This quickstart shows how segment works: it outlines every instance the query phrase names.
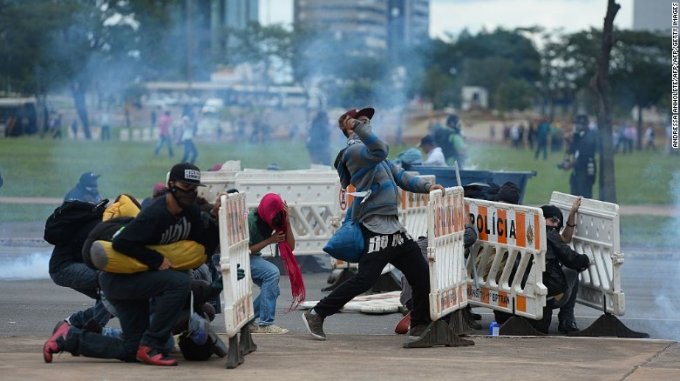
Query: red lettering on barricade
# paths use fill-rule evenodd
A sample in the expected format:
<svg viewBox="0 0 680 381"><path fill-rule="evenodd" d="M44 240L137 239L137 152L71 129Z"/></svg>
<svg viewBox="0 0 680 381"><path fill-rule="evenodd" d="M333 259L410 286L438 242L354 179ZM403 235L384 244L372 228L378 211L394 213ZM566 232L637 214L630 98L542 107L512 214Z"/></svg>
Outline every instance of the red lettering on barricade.
<svg viewBox="0 0 680 381"><path fill-rule="evenodd" d="M463 195L458 193L455 197L454 205L457 205L456 210L457 214L455 230L460 231L464 230L465 222L465 217L466 215L463 204Z"/></svg>
<svg viewBox="0 0 680 381"><path fill-rule="evenodd" d="M486 288L482 288L480 298L481 302L488 304L490 304L490 296L489 289Z"/></svg>
<svg viewBox="0 0 680 381"><path fill-rule="evenodd" d="M509 300L507 292L499 292L498 295L498 305L501 307L507 308Z"/></svg>
<svg viewBox="0 0 680 381"><path fill-rule="evenodd" d="M539 218L538 214L534 214L534 230L533 228L534 234L534 238L533 236L534 242L534 247L536 250L540 250L540 237L542 233L541 232L539 228L540 227Z"/></svg>
<svg viewBox="0 0 680 381"><path fill-rule="evenodd" d="M240 235L239 240L243 240L247 239L248 235L247 236L248 222L248 212L245 203L239 205L239 220L242 222L239 224L240 228Z"/></svg>
<svg viewBox="0 0 680 381"><path fill-rule="evenodd" d="M450 195L444 195L444 200L443 204L444 204L446 220L445 231L446 235L452 234L452 228L454 221L454 211Z"/></svg>
<svg viewBox="0 0 680 381"><path fill-rule="evenodd" d="M440 307L440 311L442 311L452 307L457 304L457 297L455 289L448 289L450 290L443 291L440 295L439 301Z"/></svg>
<svg viewBox="0 0 680 381"><path fill-rule="evenodd" d="M228 241L230 245L235 244L235 228L233 212L234 207L234 203L230 201L227 197L227 202L226 209L228 225L227 234Z"/></svg>

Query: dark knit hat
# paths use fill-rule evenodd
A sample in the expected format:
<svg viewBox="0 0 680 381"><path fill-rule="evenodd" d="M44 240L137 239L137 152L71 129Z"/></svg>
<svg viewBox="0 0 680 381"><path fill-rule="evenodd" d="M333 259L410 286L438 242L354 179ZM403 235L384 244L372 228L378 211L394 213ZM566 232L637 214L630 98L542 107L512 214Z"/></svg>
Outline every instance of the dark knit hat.
<svg viewBox="0 0 680 381"><path fill-rule="evenodd" d="M494 201L507 203L516 205L519 204L520 194L519 189L515 183L511 182L505 182L499 189L494 199Z"/></svg>
<svg viewBox="0 0 680 381"><path fill-rule="evenodd" d="M543 212L543 215L546 220L550 218L556 218L559 220L558 227L560 229L562 228L563 222L563 217L562 213L560 209L553 205L542 205L541 208Z"/></svg>
<svg viewBox="0 0 680 381"><path fill-rule="evenodd" d="M86 172L81 175L79 179L79 183L83 186L88 187L97 187L97 180L101 175L93 173L94 172Z"/></svg>

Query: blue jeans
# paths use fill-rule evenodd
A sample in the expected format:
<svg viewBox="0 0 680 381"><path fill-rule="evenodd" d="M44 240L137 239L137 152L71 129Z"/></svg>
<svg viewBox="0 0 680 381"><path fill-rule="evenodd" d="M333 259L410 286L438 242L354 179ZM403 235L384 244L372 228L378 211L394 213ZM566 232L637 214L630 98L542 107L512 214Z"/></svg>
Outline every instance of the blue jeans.
<svg viewBox="0 0 680 381"><path fill-rule="evenodd" d="M169 157L173 157L172 141L171 140L170 136L166 136L160 135L159 140L156 145L154 152L156 156L158 155L161 149L164 145L168 146Z"/></svg>
<svg viewBox="0 0 680 381"><path fill-rule="evenodd" d="M60 268L58 272L51 273L50 276L57 285L71 288L86 295L91 298L96 300L95 305L87 309L73 313L68 319L71 325L80 328L84 327L89 320L93 319L102 327L106 326L111 317L111 313L106 308L99 298L98 291L98 278L97 271L89 267L83 263L75 263L75 262Z"/></svg>
<svg viewBox="0 0 680 381"><path fill-rule="evenodd" d="M184 140L183 143L184 147L184 151L183 156L181 160L181 162L188 162L193 164L196 160L198 155L198 151L193 141L194 140Z"/></svg>
<svg viewBox="0 0 680 381"><path fill-rule="evenodd" d="M276 301L280 293L279 283L280 273L276 266L259 255L250 255L251 274L254 283L260 288L260 293L254 301L254 312L256 319L259 319L258 324L264 326L273 324L275 318L276 308Z"/></svg>
<svg viewBox="0 0 680 381"><path fill-rule="evenodd" d="M130 352L125 350L124 341L118 338L107 336L73 327L71 327L68 332L65 340L63 344L63 350L74 355L81 355L87 357L110 359L117 359L128 362L135 362L136 351Z"/></svg>

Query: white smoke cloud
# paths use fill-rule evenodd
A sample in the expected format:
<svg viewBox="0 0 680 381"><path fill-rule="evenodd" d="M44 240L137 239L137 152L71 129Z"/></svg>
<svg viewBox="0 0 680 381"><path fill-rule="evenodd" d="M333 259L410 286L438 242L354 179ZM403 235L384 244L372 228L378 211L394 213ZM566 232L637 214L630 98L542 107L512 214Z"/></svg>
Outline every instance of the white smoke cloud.
<svg viewBox="0 0 680 381"><path fill-rule="evenodd" d="M34 253L16 256L6 256L0 257L0 280L22 280L45 279L49 279L49 274L48 270L50 256L50 252L34 252Z"/></svg>
<svg viewBox="0 0 680 381"><path fill-rule="evenodd" d="M680 340L680 326L676 325L676 320L680 313L680 308L677 303L677 285L680 281L680 262L671 258L659 262L659 274L666 274L667 279L662 282L654 301L658 312L654 314L660 317L664 320L659 320L652 328L653 332L648 332L654 337L658 337L666 339ZM671 195L673 203L676 209L680 207L680 171L676 171L673 175L668 190ZM680 216L672 216L671 221L667 224L661 237L676 237L678 232L676 227L680 226Z"/></svg>

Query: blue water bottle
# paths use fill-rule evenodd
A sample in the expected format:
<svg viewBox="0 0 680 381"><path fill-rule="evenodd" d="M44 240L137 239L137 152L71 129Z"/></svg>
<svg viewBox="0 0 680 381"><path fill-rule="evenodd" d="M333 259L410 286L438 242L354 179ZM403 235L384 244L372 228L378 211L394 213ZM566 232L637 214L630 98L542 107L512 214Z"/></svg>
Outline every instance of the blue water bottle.
<svg viewBox="0 0 680 381"><path fill-rule="evenodd" d="M488 335L491 336L499 336L499 325L496 321L492 321L489 327L489 331Z"/></svg>

